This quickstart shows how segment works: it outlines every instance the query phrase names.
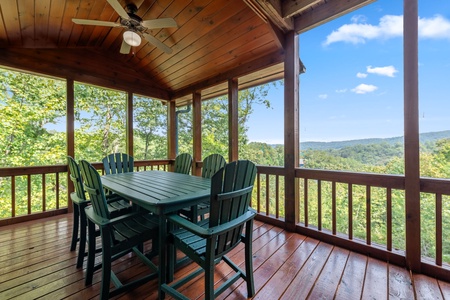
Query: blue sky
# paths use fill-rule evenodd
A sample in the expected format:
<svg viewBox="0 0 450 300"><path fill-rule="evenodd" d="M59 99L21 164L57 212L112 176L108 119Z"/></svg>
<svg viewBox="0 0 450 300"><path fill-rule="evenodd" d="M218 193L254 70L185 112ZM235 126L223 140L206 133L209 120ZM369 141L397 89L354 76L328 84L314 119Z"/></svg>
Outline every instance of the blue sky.
<svg viewBox="0 0 450 300"><path fill-rule="evenodd" d="M300 141L337 141L367 138L385 138L403 135L403 41L402 36L403 0L380 0L300 35L300 56L306 67L306 73L300 76ZM450 0L419 0L419 92L420 132L450 130ZM269 109L257 106L250 119L248 135L251 141L257 141L269 143L283 143L283 88L271 88L269 96L273 107Z"/></svg>

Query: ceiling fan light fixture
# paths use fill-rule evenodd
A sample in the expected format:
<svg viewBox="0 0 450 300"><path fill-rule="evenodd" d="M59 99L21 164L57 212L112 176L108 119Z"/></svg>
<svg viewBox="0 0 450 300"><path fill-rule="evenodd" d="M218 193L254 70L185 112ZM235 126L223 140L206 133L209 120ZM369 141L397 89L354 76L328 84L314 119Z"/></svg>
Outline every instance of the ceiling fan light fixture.
<svg viewBox="0 0 450 300"><path fill-rule="evenodd" d="M141 42L141 38L136 32L129 30L128 30L123 33L123 35L124 41L129 45L134 47L139 46Z"/></svg>

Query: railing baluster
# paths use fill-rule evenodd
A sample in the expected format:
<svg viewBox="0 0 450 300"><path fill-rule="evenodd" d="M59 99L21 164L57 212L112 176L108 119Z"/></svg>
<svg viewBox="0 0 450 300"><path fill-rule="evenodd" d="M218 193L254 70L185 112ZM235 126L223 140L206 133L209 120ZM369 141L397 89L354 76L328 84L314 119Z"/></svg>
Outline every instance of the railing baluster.
<svg viewBox="0 0 450 300"><path fill-rule="evenodd" d="M350 240L354 239L353 238L353 185L350 183L348 183L348 235Z"/></svg>
<svg viewBox="0 0 450 300"><path fill-rule="evenodd" d="M28 210L28 214L31 214L31 183L31 176L29 173L27 176L27 202Z"/></svg>
<svg viewBox="0 0 450 300"><path fill-rule="evenodd" d="M436 213L435 211L436 217L436 263L438 266L442 266L442 194L438 193L437 195L436 193Z"/></svg>
<svg viewBox="0 0 450 300"><path fill-rule="evenodd" d="M260 199L261 189L260 178L261 174L259 173L257 173L257 191L258 189L257 198L257 212L260 213Z"/></svg>
<svg viewBox="0 0 450 300"><path fill-rule="evenodd" d="M332 231L333 235L336 235L337 232L336 227L336 206L336 182L334 181L332 181Z"/></svg>
<svg viewBox="0 0 450 300"><path fill-rule="evenodd" d="M46 178L45 174L42 174L42 211L46 211Z"/></svg>
<svg viewBox="0 0 450 300"><path fill-rule="evenodd" d="M305 218L304 223L307 228L309 223L308 206L308 180L306 177L304 180L304 220Z"/></svg>
<svg viewBox="0 0 450 300"><path fill-rule="evenodd" d="M387 249L388 251L392 251L392 189L388 187L386 191L387 195L386 208L387 228Z"/></svg>
<svg viewBox="0 0 450 300"><path fill-rule="evenodd" d="M369 185L367 185L366 188L366 241L367 245L371 245L371 190Z"/></svg>
<svg viewBox="0 0 450 300"><path fill-rule="evenodd" d="M55 181L56 187L55 186L56 192L56 209L59 209L60 207L60 190L59 185L60 187L59 176L59 172L56 173Z"/></svg>
<svg viewBox="0 0 450 300"><path fill-rule="evenodd" d="M275 215L278 220L279 217L279 201L280 203L279 195L279 191L280 187L279 182L279 175L276 175L276 192L275 190L276 196L275 195L276 202L275 204L276 208Z"/></svg>
<svg viewBox="0 0 450 300"><path fill-rule="evenodd" d="M15 186L16 180L16 176L12 175L14 176L11 176L11 189L12 203L11 212L11 216L14 217L16 216L16 195L15 191L16 187Z"/></svg>
<svg viewBox="0 0 450 300"><path fill-rule="evenodd" d="M322 230L322 197L321 184L321 180L319 180L317 181L318 195L318 230Z"/></svg>
<svg viewBox="0 0 450 300"><path fill-rule="evenodd" d="M269 216L269 189L270 189L269 187L270 183L269 178L269 174L266 174L265 178L266 180L266 216Z"/></svg>

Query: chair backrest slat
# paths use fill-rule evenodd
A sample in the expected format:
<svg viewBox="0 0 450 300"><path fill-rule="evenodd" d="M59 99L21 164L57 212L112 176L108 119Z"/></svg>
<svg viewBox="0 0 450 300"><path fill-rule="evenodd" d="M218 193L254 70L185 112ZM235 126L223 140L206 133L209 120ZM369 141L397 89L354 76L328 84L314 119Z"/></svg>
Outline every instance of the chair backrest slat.
<svg viewBox="0 0 450 300"><path fill-rule="evenodd" d="M176 157L174 165L174 171L175 173L188 174L190 173L190 171L192 164L192 160L193 160L192 156L188 153L184 153L180 154Z"/></svg>
<svg viewBox="0 0 450 300"><path fill-rule="evenodd" d="M225 158L222 155L218 154L212 154L208 156L203 160L202 171L202 177L206 178L210 178L220 169L225 166L226 162Z"/></svg>
<svg viewBox="0 0 450 300"><path fill-rule="evenodd" d="M125 153L112 153L103 158L103 160L102 160L106 176L107 175L121 173L133 172L134 168L134 158Z"/></svg>
<svg viewBox="0 0 450 300"><path fill-rule="evenodd" d="M82 175L81 177L80 169L77 163L71 156L67 156L67 158L70 174L70 178L74 184L75 192L78 198L82 200L87 200L82 180Z"/></svg>
<svg viewBox="0 0 450 300"><path fill-rule="evenodd" d="M254 182L256 175L256 166L253 162L246 160L239 160L227 164L213 175L211 185L210 213L209 222L209 226L212 227L230 222L243 215L248 211ZM243 229L244 223L225 233L217 236L216 244L215 255L219 255L226 252L240 242L241 234Z"/></svg>
<svg viewBox="0 0 450 300"><path fill-rule="evenodd" d="M88 162L84 160L80 160L80 167L81 171L84 181L85 189L89 195L89 197L95 213L103 218L110 219L110 214L108 208L104 191L98 171Z"/></svg>

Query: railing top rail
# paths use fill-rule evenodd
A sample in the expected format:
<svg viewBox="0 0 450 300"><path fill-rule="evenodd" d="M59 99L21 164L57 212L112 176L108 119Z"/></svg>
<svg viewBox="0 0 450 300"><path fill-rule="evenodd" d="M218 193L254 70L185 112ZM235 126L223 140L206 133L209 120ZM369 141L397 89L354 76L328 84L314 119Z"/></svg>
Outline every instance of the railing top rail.
<svg viewBox="0 0 450 300"><path fill-rule="evenodd" d="M68 169L67 165L50 165L48 166L36 166L16 167L4 168L0 168L0 177L20 176L27 175L45 174L66 172L69 170Z"/></svg>
<svg viewBox="0 0 450 300"><path fill-rule="evenodd" d="M352 184L360 185L364 185L397 189L403 190L405 187L405 179L403 175L389 175L385 174L365 173L361 173L342 171L319 170L315 169L296 168L296 177L310 179L330 181Z"/></svg>

